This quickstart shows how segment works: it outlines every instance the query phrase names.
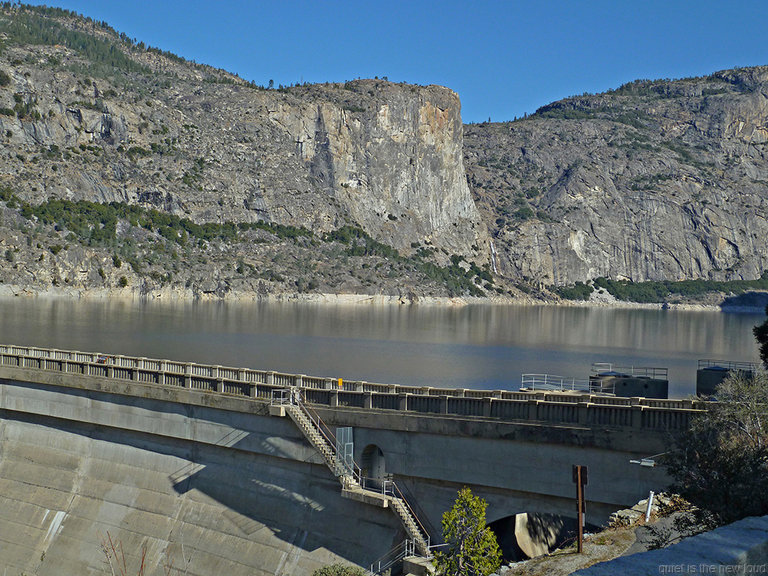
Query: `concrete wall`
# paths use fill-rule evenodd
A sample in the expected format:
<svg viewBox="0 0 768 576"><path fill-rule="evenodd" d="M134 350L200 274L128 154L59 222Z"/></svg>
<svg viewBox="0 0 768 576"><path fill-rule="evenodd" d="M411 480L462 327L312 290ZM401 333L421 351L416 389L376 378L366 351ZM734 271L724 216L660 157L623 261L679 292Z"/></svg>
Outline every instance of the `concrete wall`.
<svg viewBox="0 0 768 576"><path fill-rule="evenodd" d="M645 576L651 574L722 575L751 575L768 573L768 516L751 517L684 540L666 548L635 554L596 564L588 568L574 572L574 576L612 576L619 574L626 576Z"/></svg>
<svg viewBox="0 0 768 576"><path fill-rule="evenodd" d="M6 552L0 546L0 563L41 574L89 574L100 569L99 535L109 532L135 553L145 542L155 564L161 564L165 554L176 555L182 536L188 553L194 550L192 574L307 574L320 565L340 558L367 565L405 537L392 512L341 498L338 483L289 419L268 416L268 403L262 399L95 376L6 366L0 368L0 401L5 433L0 462L3 504L0 508L0 536L13 543ZM623 427L578 424L578 406L565 406L576 414L575 422L551 423L510 421L495 418L316 405L317 411L330 426L353 426L357 462L368 445L380 447L386 468L405 489L421 518L438 534L441 514L453 504L457 490L466 484L488 501L489 522L521 512L546 512L573 516L572 464L589 465L587 522L601 524L614 509L625 507L668 482L661 470L630 465L629 460L665 451L667 435L663 428ZM30 477L37 480L30 495Z"/></svg>
<svg viewBox="0 0 768 576"><path fill-rule="evenodd" d="M181 546L190 562L188 575L305 575L325 564L343 559L364 565L383 554L403 537L396 517L389 511L340 498L339 485L289 420L191 405L5 381L0 389L2 447L0 460L0 563L10 574L73 575L105 573L99 542L108 532L123 544L130 565L137 566L139 550L146 545L151 574L163 574L162 566L171 559L178 568L182 563Z"/></svg>

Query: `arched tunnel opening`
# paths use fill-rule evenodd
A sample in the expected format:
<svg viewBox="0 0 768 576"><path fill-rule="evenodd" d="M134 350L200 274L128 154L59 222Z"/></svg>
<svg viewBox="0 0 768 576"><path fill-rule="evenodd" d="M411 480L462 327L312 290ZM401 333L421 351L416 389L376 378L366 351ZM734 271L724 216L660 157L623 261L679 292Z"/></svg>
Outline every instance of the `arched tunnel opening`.
<svg viewBox="0 0 768 576"><path fill-rule="evenodd" d="M554 514L534 513L518 513L494 521L487 524L495 534L505 562L516 562L546 554L571 542L575 541L578 531L576 518ZM587 524L585 532L597 530L596 526Z"/></svg>
<svg viewBox="0 0 768 576"><path fill-rule="evenodd" d="M385 463L385 458L382 450L376 444L369 444L362 452L360 464L362 476L364 477L367 486L373 488L380 488L387 475Z"/></svg>

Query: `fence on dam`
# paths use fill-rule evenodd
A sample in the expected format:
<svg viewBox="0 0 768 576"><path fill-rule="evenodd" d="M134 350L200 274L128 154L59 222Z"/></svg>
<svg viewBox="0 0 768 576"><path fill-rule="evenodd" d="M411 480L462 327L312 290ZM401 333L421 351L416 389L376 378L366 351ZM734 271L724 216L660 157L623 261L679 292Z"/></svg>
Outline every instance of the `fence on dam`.
<svg viewBox="0 0 768 576"><path fill-rule="evenodd" d="M707 408L705 402L694 400L634 398L587 394L571 394L498 390L450 389L434 387L421 387L353 381L267 371L127 356L8 345L0 345L0 379L3 367L21 368L195 390L213 394L232 395L268 402L274 390L289 387L300 387L306 402L333 407L347 407L361 410L387 410L412 414L491 418L512 421L531 421L601 427L629 427L651 430L678 430L686 428L692 415Z"/></svg>

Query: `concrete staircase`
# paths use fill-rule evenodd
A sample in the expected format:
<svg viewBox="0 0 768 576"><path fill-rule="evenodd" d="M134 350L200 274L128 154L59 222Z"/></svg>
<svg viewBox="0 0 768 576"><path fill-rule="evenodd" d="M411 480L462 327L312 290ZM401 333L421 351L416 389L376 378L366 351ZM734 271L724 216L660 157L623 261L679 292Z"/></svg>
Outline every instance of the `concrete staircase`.
<svg viewBox="0 0 768 576"><path fill-rule="evenodd" d="M337 476L345 489L360 487L359 479L339 466L336 457L336 447L332 442L322 431L319 419L316 421L310 417L308 410L303 404L299 403L286 405L286 412L311 444L323 457L327 466L333 474Z"/></svg>
<svg viewBox="0 0 768 576"><path fill-rule="evenodd" d="M387 482L382 491L366 489L358 467L354 463L351 470L340 464L336 454L335 440L330 431L324 431L322 421L305 405L299 400L297 395L289 394L289 401L279 404L278 410L270 410L273 415L288 415L315 449L322 455L329 470L338 478L342 485L342 496L370 504L392 509L400 520L409 538L413 541L416 552L423 557L431 557L429 536L402 494L394 482Z"/></svg>

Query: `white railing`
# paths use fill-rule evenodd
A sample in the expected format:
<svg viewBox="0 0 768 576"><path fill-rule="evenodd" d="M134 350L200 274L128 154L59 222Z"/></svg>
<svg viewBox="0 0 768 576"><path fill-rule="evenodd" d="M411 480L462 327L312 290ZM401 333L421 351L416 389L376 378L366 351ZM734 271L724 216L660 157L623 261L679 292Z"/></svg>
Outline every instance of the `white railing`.
<svg viewBox="0 0 768 576"><path fill-rule="evenodd" d="M638 377L662 380L668 380L668 369L660 367L642 367L627 365L621 365L610 363L593 363L591 367L591 375L601 377Z"/></svg>
<svg viewBox="0 0 768 576"><path fill-rule="evenodd" d="M521 381L521 390L540 391L571 391L591 393L596 393L605 392L600 383L589 379L585 379L569 378L556 375L544 374L523 374Z"/></svg>
<svg viewBox="0 0 768 576"><path fill-rule="evenodd" d="M576 400L567 396L556 396L547 392L566 390L578 391L586 395L577 401L589 402L591 411L607 410L615 406L625 406L629 399L605 396L612 391L606 387L610 379L603 381L593 377L591 381L544 374L524 374L522 381L525 391L448 389L346 381L339 387L339 379L311 377L250 369L215 366L167 360L8 345L0 345L0 368L15 368L72 374L72 386L81 386L74 378L84 376L188 389L204 393L216 393L270 401L272 390L294 387L301 389L303 394L311 403L333 407L342 405L355 406L357 410L380 409L425 414L447 414L468 417L482 416L506 420L534 419L545 421L559 421L558 411L538 410L533 404L542 406ZM648 408L682 412L679 418L640 419L644 427L668 427L669 422L685 424L689 411L705 409L706 404L684 400L665 400L663 408L650 399L632 399L632 408Z"/></svg>

